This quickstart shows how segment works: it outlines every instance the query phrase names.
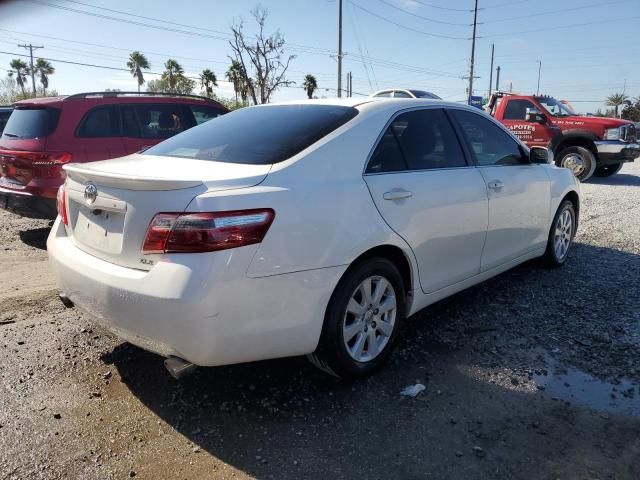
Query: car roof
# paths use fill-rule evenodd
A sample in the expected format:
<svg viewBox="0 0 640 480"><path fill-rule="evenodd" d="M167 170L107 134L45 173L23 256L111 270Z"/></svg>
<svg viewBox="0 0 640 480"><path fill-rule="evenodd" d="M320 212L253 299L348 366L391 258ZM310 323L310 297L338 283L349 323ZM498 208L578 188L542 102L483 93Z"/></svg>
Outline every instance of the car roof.
<svg viewBox="0 0 640 480"><path fill-rule="evenodd" d="M33 105L42 106L59 106L68 101L82 101L95 104L122 103L196 103L214 105L224 108L220 103L214 100L196 95L187 95L143 92L139 93L135 92L88 92L71 95L32 98L18 101L13 104L16 107Z"/></svg>

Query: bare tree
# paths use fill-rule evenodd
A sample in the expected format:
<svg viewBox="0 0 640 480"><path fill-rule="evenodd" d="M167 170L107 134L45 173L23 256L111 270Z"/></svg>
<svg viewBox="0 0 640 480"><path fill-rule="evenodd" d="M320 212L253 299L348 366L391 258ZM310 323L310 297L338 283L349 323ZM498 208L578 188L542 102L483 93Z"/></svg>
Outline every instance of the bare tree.
<svg viewBox="0 0 640 480"><path fill-rule="evenodd" d="M268 103L272 95L278 88L291 85L296 82L286 80L285 76L291 60L296 57L292 55L286 56L284 49L285 41L279 31L267 36L264 31L265 23L268 13L263 7L259 6L250 12L258 24L258 32L253 40L244 32L244 22L241 20L231 27L233 38L229 43L235 55L235 59L243 67L240 71L244 76L244 83L254 104L261 104Z"/></svg>

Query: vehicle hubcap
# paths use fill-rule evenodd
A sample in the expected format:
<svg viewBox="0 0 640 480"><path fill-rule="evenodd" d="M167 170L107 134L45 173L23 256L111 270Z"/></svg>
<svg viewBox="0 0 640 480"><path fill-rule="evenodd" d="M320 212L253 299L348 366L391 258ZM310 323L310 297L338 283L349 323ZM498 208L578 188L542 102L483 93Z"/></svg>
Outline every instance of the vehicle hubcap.
<svg viewBox="0 0 640 480"><path fill-rule="evenodd" d="M561 261L566 257L571 243L573 230L572 223L572 217L570 211L566 208L560 215L556 224L554 239L554 248L557 259Z"/></svg>
<svg viewBox="0 0 640 480"><path fill-rule="evenodd" d="M355 360L359 362L368 362L376 358L385 348L394 330L397 311L395 290L390 282L382 276L371 276L362 281L355 290L349 300L343 321L343 340L348 353Z"/></svg>
<svg viewBox="0 0 640 480"><path fill-rule="evenodd" d="M566 156L565 156L562 162L562 166L569 169L573 172L575 176L581 175L585 170L585 163L584 159L579 154L572 153Z"/></svg>

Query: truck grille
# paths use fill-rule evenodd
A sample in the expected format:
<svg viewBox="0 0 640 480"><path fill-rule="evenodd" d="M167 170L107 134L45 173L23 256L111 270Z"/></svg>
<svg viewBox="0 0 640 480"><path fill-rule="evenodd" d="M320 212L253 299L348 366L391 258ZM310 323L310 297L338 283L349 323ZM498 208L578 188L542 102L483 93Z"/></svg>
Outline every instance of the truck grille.
<svg viewBox="0 0 640 480"><path fill-rule="evenodd" d="M632 143L636 142L637 137L636 128L634 124L628 124L630 125L625 125L621 127L621 138L623 141Z"/></svg>

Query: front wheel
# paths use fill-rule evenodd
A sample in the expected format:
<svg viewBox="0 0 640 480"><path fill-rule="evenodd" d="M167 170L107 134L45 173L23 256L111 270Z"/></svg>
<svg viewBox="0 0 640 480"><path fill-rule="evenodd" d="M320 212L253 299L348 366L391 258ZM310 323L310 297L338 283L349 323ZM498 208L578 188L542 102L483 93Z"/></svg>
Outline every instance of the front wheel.
<svg viewBox="0 0 640 480"><path fill-rule="evenodd" d="M310 361L321 370L341 378L352 378L366 376L381 366L388 358L395 344L400 323L404 320L405 314L404 287L402 277L393 263L384 258L372 258L352 267L340 281L330 300L325 317L325 322L317 350L309 356Z"/></svg>
<svg viewBox="0 0 640 480"><path fill-rule="evenodd" d="M617 163L599 167L596 168L594 172L594 176L599 177L608 177L613 175L617 173L622 169L623 163Z"/></svg>
<svg viewBox="0 0 640 480"><path fill-rule="evenodd" d="M586 148L573 146L563 149L558 156L557 165L561 167L567 168L572 171L575 177L582 182L584 182L592 176L596 168L596 159L593 153Z"/></svg>
<svg viewBox="0 0 640 480"><path fill-rule="evenodd" d="M547 246L544 256L546 264L551 267L560 267L566 262L568 255L577 227L575 209L573 204L570 200L565 200L558 209L554 218L549 234Z"/></svg>

